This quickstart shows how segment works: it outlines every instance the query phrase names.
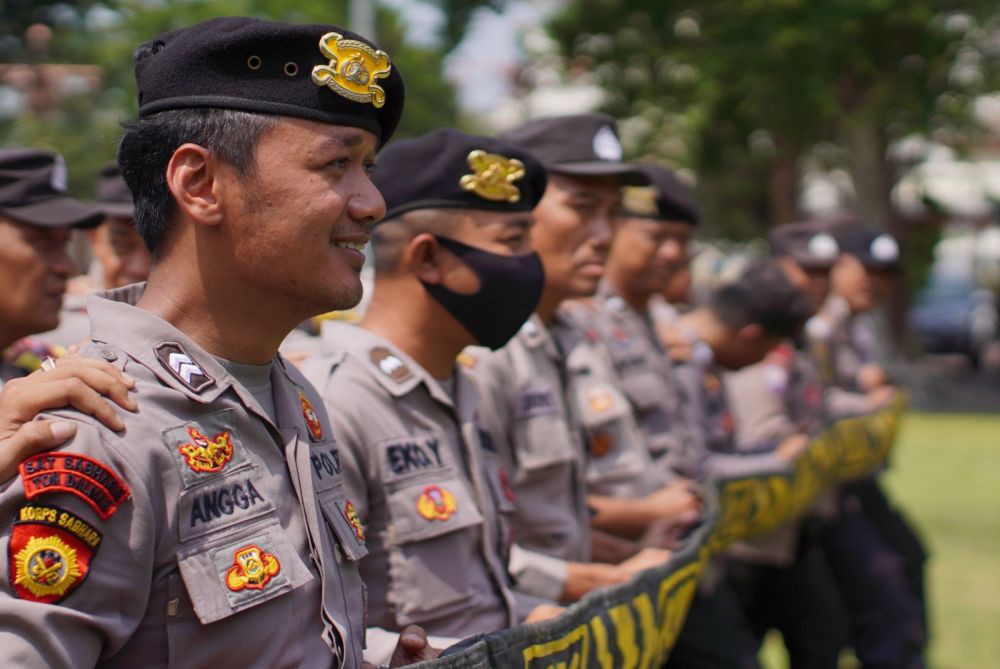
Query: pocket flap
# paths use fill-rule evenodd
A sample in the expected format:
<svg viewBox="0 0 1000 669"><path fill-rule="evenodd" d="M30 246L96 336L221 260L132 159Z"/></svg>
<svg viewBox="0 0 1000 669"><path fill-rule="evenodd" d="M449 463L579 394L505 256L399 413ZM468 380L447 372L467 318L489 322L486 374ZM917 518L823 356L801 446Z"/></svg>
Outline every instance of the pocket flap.
<svg viewBox="0 0 1000 669"><path fill-rule="evenodd" d="M177 556L180 572L195 612L202 624L212 623L282 595L310 581L314 577L280 527L275 523L268 525L257 525L242 532L224 537L211 536L189 542Z"/></svg>
<svg viewBox="0 0 1000 669"><path fill-rule="evenodd" d="M428 539L473 526L482 524L484 520L472 495L465 484L452 475L433 482L427 479L398 488L387 495L392 522L391 532L395 542L401 544Z"/></svg>

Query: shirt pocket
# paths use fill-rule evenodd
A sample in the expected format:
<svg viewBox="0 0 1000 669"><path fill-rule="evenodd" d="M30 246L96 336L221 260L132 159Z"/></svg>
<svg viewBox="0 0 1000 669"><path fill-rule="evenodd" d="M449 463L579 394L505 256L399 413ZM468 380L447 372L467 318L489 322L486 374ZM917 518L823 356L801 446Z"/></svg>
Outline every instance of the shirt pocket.
<svg viewBox="0 0 1000 669"><path fill-rule="evenodd" d="M513 438L518 467L530 471L535 471L551 466L575 461L579 456L568 425L562 415L544 415L519 420L515 423Z"/></svg>
<svg viewBox="0 0 1000 669"><path fill-rule="evenodd" d="M440 618L463 610L471 599L473 586L471 576L479 572L469 565L479 560L484 520L468 487L451 472L442 472L432 477L416 476L394 483L386 493L391 521L389 532L389 583L387 597L396 614L400 625Z"/></svg>
<svg viewBox="0 0 1000 669"><path fill-rule="evenodd" d="M202 624L212 623L252 608L286 594L312 580L313 576L275 518L266 517L261 520L243 524L229 531L217 532L188 541L178 550L177 559L180 573L196 616Z"/></svg>

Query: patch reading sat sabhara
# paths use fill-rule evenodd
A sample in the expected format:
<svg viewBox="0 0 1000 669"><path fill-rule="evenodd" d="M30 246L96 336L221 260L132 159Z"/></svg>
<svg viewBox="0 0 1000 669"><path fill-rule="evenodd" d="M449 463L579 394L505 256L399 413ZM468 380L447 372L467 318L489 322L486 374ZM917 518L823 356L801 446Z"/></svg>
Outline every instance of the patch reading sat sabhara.
<svg viewBox="0 0 1000 669"><path fill-rule="evenodd" d="M220 431L211 440L195 426L189 424L187 431L192 441L179 446L178 450L191 470L197 473L213 473L221 471L233 458L234 452L231 435L228 431Z"/></svg>
<svg viewBox="0 0 1000 669"><path fill-rule="evenodd" d="M234 554L233 565L227 572L225 579L226 585L231 591L238 592L246 589L263 590L273 576L277 575L280 570L280 562L274 555L264 552L256 543L238 549Z"/></svg>
<svg viewBox="0 0 1000 669"><path fill-rule="evenodd" d="M301 409L309 431L310 437L315 441L321 441L323 437L322 426L318 416L313 407L303 392L300 389L298 396Z"/></svg>
<svg viewBox="0 0 1000 669"><path fill-rule="evenodd" d="M162 342L154 348L156 358L163 367L188 388L194 392L199 393L215 384L214 379L207 375L203 370L187 353L180 344L173 342Z"/></svg>
<svg viewBox="0 0 1000 669"><path fill-rule="evenodd" d="M103 520L110 518L130 495L128 487L115 472L101 462L83 455L67 452L53 452L35 455L21 463L19 470L26 497L32 499L45 493L64 492L82 499L93 508Z"/></svg>
<svg viewBox="0 0 1000 669"><path fill-rule="evenodd" d="M384 374L398 383L400 383L410 378L412 373L406 364L397 356L388 349L384 347L377 347L372 349L369 354L371 360L379 369Z"/></svg>
<svg viewBox="0 0 1000 669"><path fill-rule="evenodd" d="M15 596L22 599L51 604L58 603L83 582L89 573L92 559L102 540L102 534L91 525L74 514L57 506L34 504L24 504L19 508L11 533L8 549L9 576Z"/></svg>
<svg viewBox="0 0 1000 669"><path fill-rule="evenodd" d="M358 40L346 39L339 33L331 32L326 34L320 39L319 48L324 57L330 59L327 64L314 66L311 76L314 84L323 86L352 101L362 103L370 103L377 108L383 107L386 100L385 90L374 82L389 76L391 69L390 59L386 53Z"/></svg>

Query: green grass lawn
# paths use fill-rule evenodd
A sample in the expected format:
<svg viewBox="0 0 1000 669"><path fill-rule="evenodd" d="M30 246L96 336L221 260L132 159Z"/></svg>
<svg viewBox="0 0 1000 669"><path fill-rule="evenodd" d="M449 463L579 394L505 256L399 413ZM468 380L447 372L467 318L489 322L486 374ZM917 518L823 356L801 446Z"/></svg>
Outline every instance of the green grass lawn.
<svg viewBox="0 0 1000 669"><path fill-rule="evenodd" d="M893 457L893 469L884 477L892 497L922 534L931 555L928 570L931 628L930 669L1000 669L1000 415L908 414ZM782 669L788 665L778 638L768 640L761 657L766 669Z"/></svg>

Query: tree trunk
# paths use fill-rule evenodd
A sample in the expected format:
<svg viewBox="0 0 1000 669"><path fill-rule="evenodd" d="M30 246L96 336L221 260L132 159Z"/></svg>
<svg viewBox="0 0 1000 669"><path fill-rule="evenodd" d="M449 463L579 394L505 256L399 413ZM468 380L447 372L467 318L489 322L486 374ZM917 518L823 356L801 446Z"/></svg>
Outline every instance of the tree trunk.
<svg viewBox="0 0 1000 669"><path fill-rule="evenodd" d="M798 218L799 211L797 206L798 190L798 153L792 142L778 134L774 139L775 147L775 153L769 167L767 185L769 221L771 227L794 221Z"/></svg>

